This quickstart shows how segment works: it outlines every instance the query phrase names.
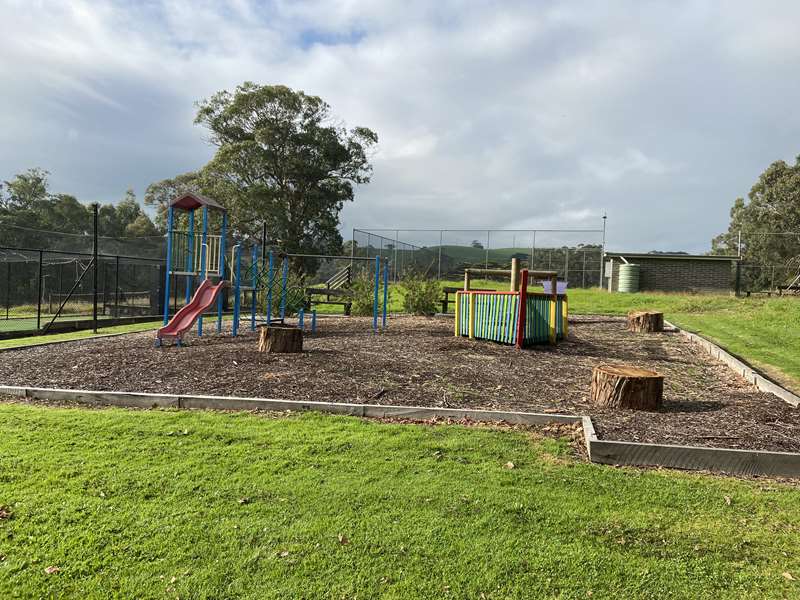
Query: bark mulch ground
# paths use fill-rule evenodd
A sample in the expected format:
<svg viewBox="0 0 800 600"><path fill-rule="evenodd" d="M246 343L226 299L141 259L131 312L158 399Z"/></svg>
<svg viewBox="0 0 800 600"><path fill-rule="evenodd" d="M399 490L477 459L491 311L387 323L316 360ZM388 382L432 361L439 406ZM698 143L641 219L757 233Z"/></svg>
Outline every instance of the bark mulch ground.
<svg viewBox="0 0 800 600"><path fill-rule="evenodd" d="M211 335L187 337L188 347L154 348L152 332L0 352L0 384L124 391L248 396L281 399L513 410L591 415L601 439L800 452L800 412L775 396L761 392L677 334L635 334L627 332L623 320L614 317L578 318L570 329L570 339L554 347L543 346L521 351L508 346L453 337L450 320L403 317L391 319L386 333L372 335L370 319L319 318L319 334L306 337L304 353L297 355L258 354L256 334L246 331L239 337ZM598 410L588 405L591 367L604 362L625 363L654 369L665 375L665 401L663 409L656 412Z"/></svg>

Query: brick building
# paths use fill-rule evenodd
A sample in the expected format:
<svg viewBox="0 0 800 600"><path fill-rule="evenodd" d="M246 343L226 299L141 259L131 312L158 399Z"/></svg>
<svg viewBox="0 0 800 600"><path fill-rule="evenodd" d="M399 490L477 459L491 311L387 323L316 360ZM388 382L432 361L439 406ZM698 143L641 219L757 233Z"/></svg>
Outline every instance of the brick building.
<svg viewBox="0 0 800 600"><path fill-rule="evenodd" d="M728 256L669 254L615 253L605 252L605 287L610 291L618 291L619 267L626 262L639 265L639 290L646 291L732 292L735 288L736 268L738 257Z"/></svg>

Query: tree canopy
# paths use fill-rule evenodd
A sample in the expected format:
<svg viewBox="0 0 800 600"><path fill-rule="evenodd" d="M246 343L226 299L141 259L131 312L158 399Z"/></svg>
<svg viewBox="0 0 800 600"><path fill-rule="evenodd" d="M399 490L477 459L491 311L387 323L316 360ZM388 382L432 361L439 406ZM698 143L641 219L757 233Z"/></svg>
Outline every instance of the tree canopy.
<svg viewBox="0 0 800 600"><path fill-rule="evenodd" d="M377 134L364 127L347 128L333 120L330 106L320 98L279 85L263 86L248 82L237 87L234 92L222 91L199 103L195 123L208 128L210 142L218 147L213 159L197 173L189 173L153 184L146 192L145 202L163 207L174 194L193 188L214 198L228 209L233 227L240 233L259 235L263 224L267 225L271 240L288 252L339 254L342 250L342 239L338 230L340 213L345 202L354 200L354 186L369 182L372 170L369 160L370 151L377 142Z"/></svg>
<svg viewBox="0 0 800 600"><path fill-rule="evenodd" d="M73 195L51 192L48 179L50 174L42 169L32 168L0 184L0 246L86 251L92 231L92 210L90 205L82 203ZM137 238L160 235L153 223L140 207L132 190L128 190L124 199L115 204L102 204L99 209L99 235L108 238ZM135 252L135 243L130 243L130 249Z"/></svg>
<svg viewBox="0 0 800 600"><path fill-rule="evenodd" d="M778 265L797 266L800 262L800 211L800 155L793 166L781 160L773 163L762 173L749 192L747 202L742 198L736 199L730 213L731 221L727 231L712 240L712 252L718 254L738 254L739 232L741 232L742 256L746 261L768 265Z"/></svg>

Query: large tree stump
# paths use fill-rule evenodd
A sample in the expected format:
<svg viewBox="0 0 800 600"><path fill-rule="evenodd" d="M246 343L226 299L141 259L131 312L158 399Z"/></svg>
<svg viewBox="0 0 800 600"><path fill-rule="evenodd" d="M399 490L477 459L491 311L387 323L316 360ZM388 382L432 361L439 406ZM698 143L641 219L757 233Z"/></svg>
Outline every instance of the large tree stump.
<svg viewBox="0 0 800 600"><path fill-rule="evenodd" d="M643 311L633 311L628 314L628 330L634 332L662 332L664 327L663 312Z"/></svg>
<svg viewBox="0 0 800 600"><path fill-rule="evenodd" d="M623 408L645 410L652 410L661 407L663 398L663 376L654 371L623 365L601 365L593 369L591 388L591 401L594 405L607 408Z"/></svg>
<svg viewBox="0 0 800 600"><path fill-rule="evenodd" d="M303 338L303 331L297 327L285 326L263 325L259 327L259 341L258 348L259 352L276 353L298 353L302 352Z"/></svg>

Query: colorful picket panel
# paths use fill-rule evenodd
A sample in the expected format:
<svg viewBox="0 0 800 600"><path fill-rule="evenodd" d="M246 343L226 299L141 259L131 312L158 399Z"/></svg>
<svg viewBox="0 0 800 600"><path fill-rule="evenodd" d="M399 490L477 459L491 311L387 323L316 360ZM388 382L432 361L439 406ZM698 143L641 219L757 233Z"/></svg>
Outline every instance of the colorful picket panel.
<svg viewBox="0 0 800 600"><path fill-rule="evenodd" d="M491 292L466 291L456 293L455 335L516 345L520 315L520 294L516 292ZM566 334L565 328L567 307L565 295L558 295L554 311L552 295L536 294L524 295L525 307L522 346L551 342L551 321L555 318L555 339L563 339Z"/></svg>

